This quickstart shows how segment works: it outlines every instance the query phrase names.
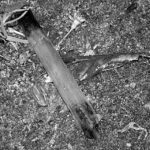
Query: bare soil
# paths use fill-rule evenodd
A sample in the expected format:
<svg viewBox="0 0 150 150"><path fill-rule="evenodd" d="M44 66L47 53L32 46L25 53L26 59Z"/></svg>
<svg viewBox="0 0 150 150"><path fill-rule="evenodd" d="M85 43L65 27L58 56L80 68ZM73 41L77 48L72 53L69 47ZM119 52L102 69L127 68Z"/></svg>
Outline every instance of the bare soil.
<svg viewBox="0 0 150 150"><path fill-rule="evenodd" d="M44 76L46 72L32 48L27 44L17 44L17 50L9 43L0 42L0 47L0 62L0 150L150 150L150 144L150 71L149 60L142 58L138 61L124 64L122 67L115 69L101 72L97 75L87 80L79 83L77 73L81 66L72 65L68 65L68 67L75 77L87 98L91 103L100 119L99 124L99 131L100 137L97 141L86 139L81 131L76 124L71 115L52 82L46 84ZM86 21L77 26L61 44L59 49L60 54L67 54L69 53L81 55L91 52L96 55L119 53L145 53L149 53L150 45L150 0L57 0L31 0L30 3L33 12L45 32L55 47L67 33L70 29L73 21L69 17L73 17L75 12L78 12ZM46 105L43 106L35 100L30 89L33 84L40 84L46 92L47 100ZM1 1L0 4L7 4Z"/></svg>

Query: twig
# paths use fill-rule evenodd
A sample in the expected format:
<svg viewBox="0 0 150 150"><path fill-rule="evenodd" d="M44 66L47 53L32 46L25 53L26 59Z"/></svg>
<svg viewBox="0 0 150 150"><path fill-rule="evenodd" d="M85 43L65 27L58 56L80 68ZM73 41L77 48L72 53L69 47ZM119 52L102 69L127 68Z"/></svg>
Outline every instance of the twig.
<svg viewBox="0 0 150 150"><path fill-rule="evenodd" d="M127 62L138 61L140 57L145 58L146 58L150 59L150 54L148 53L127 53L129 54L123 53L119 53L115 54L103 55L85 56L76 56L72 58L72 63L83 63L85 67L83 69L79 74L79 78L81 82L82 81L88 79L92 77L96 74L98 74L98 72L102 71L111 70L107 68L113 65L112 69L113 68L116 66L117 69L118 67L118 66L115 65L118 63L122 63ZM119 67L121 66L123 66L124 65L119 65ZM71 59L70 60L71 62Z"/></svg>
<svg viewBox="0 0 150 150"><path fill-rule="evenodd" d="M135 122L131 122L122 129L116 131L123 133L124 132L125 132L130 129L139 130L141 130L145 132L146 133L145 136L144 140L148 135L148 134L147 130L136 123Z"/></svg>

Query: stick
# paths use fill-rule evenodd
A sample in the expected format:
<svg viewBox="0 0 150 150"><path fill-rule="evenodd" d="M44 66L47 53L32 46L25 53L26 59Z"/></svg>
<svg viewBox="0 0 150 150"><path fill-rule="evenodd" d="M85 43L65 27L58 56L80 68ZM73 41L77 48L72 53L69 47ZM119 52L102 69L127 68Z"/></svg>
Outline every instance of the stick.
<svg viewBox="0 0 150 150"><path fill-rule="evenodd" d="M88 138L92 138L97 139L98 137L98 128L97 130L98 120L96 114L89 102L88 102L78 86L75 80L69 71L66 66L57 52L54 48L50 40L46 37L38 23L34 17L31 10L29 10L25 15L25 16L18 21L18 24L22 27L27 38L29 42L33 47L36 53L40 59L46 70L52 79L62 98L71 112L74 118L77 122L79 126L83 131L86 137Z"/></svg>
<svg viewBox="0 0 150 150"><path fill-rule="evenodd" d="M105 70L112 65L118 68L119 67L123 65L116 66L117 63L121 63L128 62L138 61L140 57L141 58L145 58L150 59L150 57L149 53L115 53L113 54L103 55L85 56L78 56L74 55L67 57L62 55L64 62L69 63L83 63L84 68L83 70L79 72L79 77L80 81L86 80L92 77L101 71ZM111 69L114 68L113 66Z"/></svg>

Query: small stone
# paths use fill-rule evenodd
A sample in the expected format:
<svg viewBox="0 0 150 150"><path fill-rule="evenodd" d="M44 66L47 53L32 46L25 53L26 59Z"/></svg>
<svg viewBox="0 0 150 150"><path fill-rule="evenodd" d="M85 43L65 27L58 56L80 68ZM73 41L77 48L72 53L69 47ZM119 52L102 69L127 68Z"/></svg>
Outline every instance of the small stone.
<svg viewBox="0 0 150 150"><path fill-rule="evenodd" d="M130 82L130 87L133 88L135 88L136 84L137 83L132 82L131 84Z"/></svg>

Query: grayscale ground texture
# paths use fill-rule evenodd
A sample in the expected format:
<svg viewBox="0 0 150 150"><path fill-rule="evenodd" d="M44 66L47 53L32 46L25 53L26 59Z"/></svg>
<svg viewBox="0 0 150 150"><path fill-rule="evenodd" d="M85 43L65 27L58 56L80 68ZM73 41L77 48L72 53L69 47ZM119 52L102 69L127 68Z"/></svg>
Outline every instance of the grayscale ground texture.
<svg viewBox="0 0 150 150"><path fill-rule="evenodd" d="M71 114L61 98L57 90L52 82L46 82L46 72L32 48L29 44L4 42L0 42L0 134L0 150L150 150L150 64L148 59L141 58L137 61L126 63L121 67L116 69L106 70L91 78L82 82L78 81L78 71L84 69L84 65L68 64L68 68L72 73L79 85L85 95L94 108L99 119L99 133L100 137L97 141L86 139L82 132L76 124ZM150 49L150 0L30 0L30 4L32 8L33 13L49 38L55 47L70 30L73 20L74 14L77 12L86 20L77 26L60 45L59 54L75 54L83 56L89 54L100 55L118 53L149 53ZM45 102L38 101L33 96L31 88L35 84L40 85L45 92ZM8 1L0 1L1 7L7 6ZM10 0L9 3L16 3L16 0Z"/></svg>

